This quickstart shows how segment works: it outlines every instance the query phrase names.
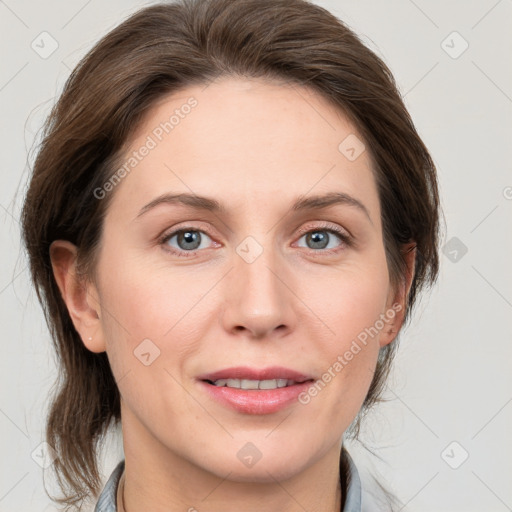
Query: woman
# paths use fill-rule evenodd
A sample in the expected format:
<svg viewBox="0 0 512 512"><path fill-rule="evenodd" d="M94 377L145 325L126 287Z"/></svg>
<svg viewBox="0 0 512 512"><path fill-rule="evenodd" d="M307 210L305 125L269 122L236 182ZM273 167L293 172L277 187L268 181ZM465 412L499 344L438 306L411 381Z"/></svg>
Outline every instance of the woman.
<svg viewBox="0 0 512 512"><path fill-rule="evenodd" d="M23 230L34 282L47 316L61 365L62 379L47 419L47 441L56 451L55 467L64 496L56 500L71 507L91 495L97 497L96 511L179 510L369 511L357 470L342 442L348 434L356 435L362 415L379 400L401 330L421 289L435 281L438 269L438 192L434 165L406 110L387 67L349 29L326 10L301 0L187 0L144 8L104 37L73 71L47 123L45 137L37 157L23 212ZM96 451L106 431L121 422L125 456L101 490Z"/></svg>

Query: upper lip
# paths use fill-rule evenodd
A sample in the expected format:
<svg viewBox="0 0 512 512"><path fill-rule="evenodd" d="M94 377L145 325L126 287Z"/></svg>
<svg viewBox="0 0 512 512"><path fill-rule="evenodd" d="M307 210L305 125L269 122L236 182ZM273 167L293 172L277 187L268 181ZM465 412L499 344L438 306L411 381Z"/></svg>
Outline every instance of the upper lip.
<svg viewBox="0 0 512 512"><path fill-rule="evenodd" d="M259 380L264 380L283 379L292 380L299 383L314 379L312 376L298 372L294 370L282 367L275 366L261 369L246 367L234 367L222 369L214 372L202 375L198 377L199 380L210 381L214 382L221 379L236 379Z"/></svg>

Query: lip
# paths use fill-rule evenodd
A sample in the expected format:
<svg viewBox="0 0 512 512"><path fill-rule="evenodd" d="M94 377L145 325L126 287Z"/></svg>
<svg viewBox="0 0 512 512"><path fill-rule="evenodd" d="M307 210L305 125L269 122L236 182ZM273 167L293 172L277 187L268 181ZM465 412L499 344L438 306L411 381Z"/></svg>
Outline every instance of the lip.
<svg viewBox="0 0 512 512"><path fill-rule="evenodd" d="M316 380L312 377L293 370L281 367L272 367L264 369L257 369L246 367L229 368L199 376L198 382L201 387L209 396L222 405L241 413L256 415L272 414L281 410L298 401L298 396L310 386ZM246 390L234 388L214 386L211 382L228 378L259 380L284 379L297 381L295 385L269 390Z"/></svg>
<svg viewBox="0 0 512 512"><path fill-rule="evenodd" d="M283 367L274 366L262 369L257 369L249 367L235 367L223 369L215 372L199 376L198 379L204 381L208 380L212 382L221 379L226 379L230 378L237 379L262 380L270 380L279 378L296 381L298 384L310 380L314 380L314 376L303 374L294 370Z"/></svg>

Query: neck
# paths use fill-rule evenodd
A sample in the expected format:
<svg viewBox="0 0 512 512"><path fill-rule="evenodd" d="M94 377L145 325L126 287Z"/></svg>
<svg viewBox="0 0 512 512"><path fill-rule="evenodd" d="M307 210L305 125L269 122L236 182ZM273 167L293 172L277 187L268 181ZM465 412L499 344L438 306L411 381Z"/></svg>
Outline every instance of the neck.
<svg viewBox="0 0 512 512"><path fill-rule="evenodd" d="M127 509L125 507L125 497L124 499L125 491L125 474L124 471L120 480L117 492L117 512L127 512ZM323 504L314 508L306 508L306 510L312 510L324 511L326 510L334 512L338 512L341 510L342 496L340 488L338 486L335 498L335 502L333 506L328 508L323 508ZM130 510L134 509L137 510L140 505L134 504L130 506ZM189 507L187 512L198 512L194 507ZM303 511L306 507L300 506L299 509ZM171 510L170 508L164 508L167 512ZM261 511L261 508L256 509ZM226 510L225 506L223 510ZM160 510L165 510L163 509L157 509ZM259 507L262 505L257 505ZM260 501L261 503L261 496Z"/></svg>
<svg viewBox="0 0 512 512"><path fill-rule="evenodd" d="M279 510L283 512L340 512L342 502L342 490L340 482L340 445L333 446L320 458L305 466L301 471L295 473L289 470L300 463L287 456L289 463L283 468L282 464L275 465L283 470L283 475L274 470L269 471L261 464L250 481L245 481L230 470L231 466L224 472L209 470L174 452L160 443L139 423L123 424L123 438L125 458L125 470L118 487L118 512L130 512L140 510L151 510L155 512L171 512L181 510L192 512L207 510L211 512L229 512L233 511L256 512L263 510ZM266 462L263 456L260 462Z"/></svg>

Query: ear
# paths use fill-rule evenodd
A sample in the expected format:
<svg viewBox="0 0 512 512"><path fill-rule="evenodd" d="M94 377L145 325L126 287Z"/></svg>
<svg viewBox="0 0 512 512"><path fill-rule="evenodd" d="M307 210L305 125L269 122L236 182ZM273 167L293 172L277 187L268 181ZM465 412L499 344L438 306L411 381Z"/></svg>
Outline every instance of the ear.
<svg viewBox="0 0 512 512"><path fill-rule="evenodd" d="M100 315L101 313L99 295L96 288L92 282L84 276L78 275L76 267L77 249L75 245L67 241L57 240L50 245L50 257L54 276L75 328L81 337L84 344L90 351L97 353L106 351Z"/></svg>
<svg viewBox="0 0 512 512"><path fill-rule="evenodd" d="M385 325L381 332L379 340L381 348L392 342L396 337L402 326L404 321L408 297L414 276L415 272L416 250L416 243L409 243L403 245L401 250L406 266L404 279L396 288L392 287L388 296L384 321Z"/></svg>

